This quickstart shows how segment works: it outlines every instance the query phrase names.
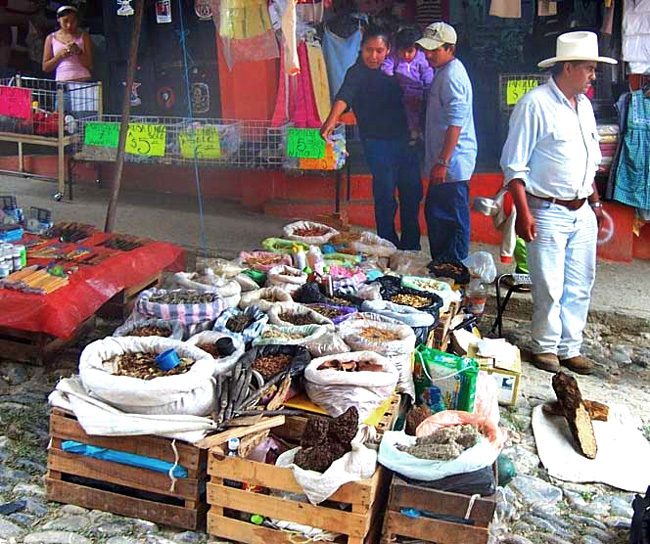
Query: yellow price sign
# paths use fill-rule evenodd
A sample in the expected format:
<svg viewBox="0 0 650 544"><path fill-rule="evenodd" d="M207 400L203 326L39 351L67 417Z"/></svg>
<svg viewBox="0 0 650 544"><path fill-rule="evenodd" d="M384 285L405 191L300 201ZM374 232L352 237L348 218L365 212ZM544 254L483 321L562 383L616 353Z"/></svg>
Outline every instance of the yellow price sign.
<svg viewBox="0 0 650 544"><path fill-rule="evenodd" d="M538 80L526 79L520 80L511 80L507 82L506 93L506 105L510 106L515 105L525 94L539 85Z"/></svg>
<svg viewBox="0 0 650 544"><path fill-rule="evenodd" d="M180 150L182 157L190 159L217 159L221 158L220 140L219 131L217 127L206 126L189 129L182 132L179 135Z"/></svg>
<svg viewBox="0 0 650 544"><path fill-rule="evenodd" d="M165 157L166 141L166 125L142 124L129 124L126 142L126 152L134 155L158 157Z"/></svg>

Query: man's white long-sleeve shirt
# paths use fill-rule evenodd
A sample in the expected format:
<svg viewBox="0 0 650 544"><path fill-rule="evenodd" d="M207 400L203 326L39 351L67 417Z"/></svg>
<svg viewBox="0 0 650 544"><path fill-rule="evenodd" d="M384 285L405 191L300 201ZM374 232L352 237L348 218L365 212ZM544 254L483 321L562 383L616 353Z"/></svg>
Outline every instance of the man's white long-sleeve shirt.
<svg viewBox="0 0 650 544"><path fill-rule="evenodd" d="M547 83L532 90L522 97L510 117L508 137L503 149L500 163L504 174L504 184L508 185L513 179L520 179L525 183L526 192L536 196L570 200L587 197L593 193L593 179L601 159L596 122L590 101L583 95L576 96L576 106L575 110L551 77Z"/></svg>

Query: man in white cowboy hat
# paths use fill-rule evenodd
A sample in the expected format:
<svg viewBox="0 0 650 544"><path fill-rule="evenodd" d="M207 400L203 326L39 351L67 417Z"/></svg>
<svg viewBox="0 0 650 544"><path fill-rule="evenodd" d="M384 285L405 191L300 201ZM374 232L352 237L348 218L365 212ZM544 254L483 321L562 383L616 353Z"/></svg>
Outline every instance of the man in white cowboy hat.
<svg viewBox="0 0 650 544"><path fill-rule="evenodd" d="M528 261L533 288L533 309L532 328L533 350L532 364L544 370L556 372L563 366L582 374L592 373L594 362L581 355L582 333L586 323L592 286L595 278L597 232L602 216L602 207L594 183L594 175L601 160L596 123L591 103L584 95L595 80L595 70L598 62L616 64L616 60L598 56L597 35L591 32L568 32L557 37L556 56L538 63L541 68L551 68L551 76L547 83L532 90L522 97L511 114L508 137L503 149L501 161L505 184L513 197L517 212L516 233L528 243Z"/></svg>
<svg viewBox="0 0 650 544"><path fill-rule="evenodd" d="M471 82L464 66L455 56L457 34L452 26L443 22L437 22L428 26L423 33L423 37L415 43L424 50L425 57L436 73L429 92L426 116L424 172L430 181L425 204L425 211L431 255L433 259L461 260L468 256L470 232L469 193L469 181L475 168L477 147L473 116L473 94Z"/></svg>

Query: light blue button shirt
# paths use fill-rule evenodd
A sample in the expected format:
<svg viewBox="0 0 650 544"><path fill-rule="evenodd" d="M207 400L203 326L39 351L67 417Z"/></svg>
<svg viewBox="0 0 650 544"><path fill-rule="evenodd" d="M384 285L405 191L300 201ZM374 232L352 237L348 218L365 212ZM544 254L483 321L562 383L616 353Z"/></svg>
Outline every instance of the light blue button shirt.
<svg viewBox="0 0 650 544"><path fill-rule="evenodd" d="M473 115L473 94L471 82L464 66L457 58L440 68L436 69L427 104L426 121L424 175L428 177L432 168L437 162L444 143L446 131L449 126L461 126L460 136L447 168L446 182L451 182L469 180L474 171L477 153L477 145Z"/></svg>
<svg viewBox="0 0 650 544"><path fill-rule="evenodd" d="M500 163L503 171L505 186L513 179L520 179L524 182L527 192L536 196L570 200L587 197L593 193L592 185L597 168L602 158L594 113L589 99L582 95L576 97L575 109L551 77L547 83L532 90L521 98L510 117L508 137L503 149Z"/></svg>

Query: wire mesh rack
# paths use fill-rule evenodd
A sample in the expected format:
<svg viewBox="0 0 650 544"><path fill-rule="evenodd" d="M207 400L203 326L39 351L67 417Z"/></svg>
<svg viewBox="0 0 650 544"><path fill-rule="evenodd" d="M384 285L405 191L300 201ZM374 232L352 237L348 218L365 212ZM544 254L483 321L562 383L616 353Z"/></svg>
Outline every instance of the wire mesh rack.
<svg viewBox="0 0 650 544"><path fill-rule="evenodd" d="M102 100L101 83L93 82L59 82L51 80L18 76L0 79L0 132L31 135L43 137L59 137L74 134L77 128L76 124L80 119L101 114L102 108Z"/></svg>
<svg viewBox="0 0 650 544"><path fill-rule="evenodd" d="M195 160L202 166L254 169L281 169L284 155L284 135L290 124L274 127L267 121L222 119L218 118L190 118L163 116L131 116L127 135L125 160L134 163L177 164L194 164ZM104 115L84 118L79 124L79 136L75 150L77 159L93 161L114 161L116 157L121 115Z"/></svg>
<svg viewBox="0 0 650 544"><path fill-rule="evenodd" d="M501 113L506 114L508 117L519 100L523 96L529 91L547 82L550 74L537 74L499 74L499 101Z"/></svg>

